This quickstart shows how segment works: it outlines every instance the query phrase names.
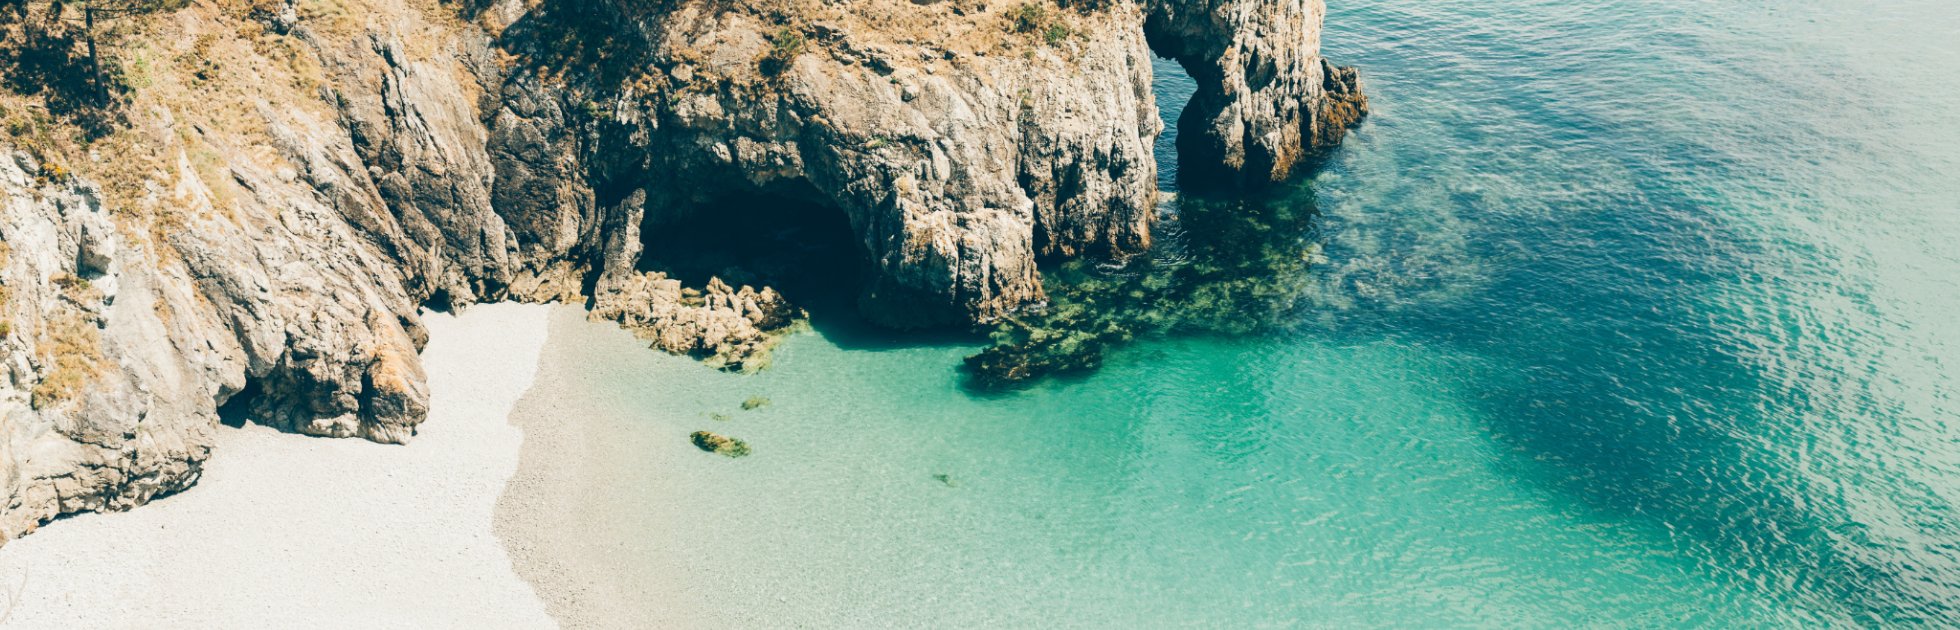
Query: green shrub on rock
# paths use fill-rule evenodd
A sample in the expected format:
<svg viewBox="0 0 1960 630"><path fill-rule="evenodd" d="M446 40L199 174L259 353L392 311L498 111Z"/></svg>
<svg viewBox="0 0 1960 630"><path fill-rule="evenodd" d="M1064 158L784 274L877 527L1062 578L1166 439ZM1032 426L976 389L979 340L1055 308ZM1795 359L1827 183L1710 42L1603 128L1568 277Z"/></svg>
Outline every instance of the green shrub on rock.
<svg viewBox="0 0 1960 630"><path fill-rule="evenodd" d="M1069 27L1061 22L1056 22L1049 25L1043 32L1044 41L1051 46L1060 45L1071 33Z"/></svg>
<svg viewBox="0 0 1960 630"><path fill-rule="evenodd" d="M1007 14L1010 24L1010 28L1013 32L1026 34L1039 32L1048 24L1049 16L1046 7L1040 4L1030 2L1019 5L1009 10Z"/></svg>
<svg viewBox="0 0 1960 630"><path fill-rule="evenodd" d="M802 53L806 43L803 35L795 29L786 26L782 28L771 38L770 46L758 64L760 70L766 75L774 76L788 69L796 57Z"/></svg>

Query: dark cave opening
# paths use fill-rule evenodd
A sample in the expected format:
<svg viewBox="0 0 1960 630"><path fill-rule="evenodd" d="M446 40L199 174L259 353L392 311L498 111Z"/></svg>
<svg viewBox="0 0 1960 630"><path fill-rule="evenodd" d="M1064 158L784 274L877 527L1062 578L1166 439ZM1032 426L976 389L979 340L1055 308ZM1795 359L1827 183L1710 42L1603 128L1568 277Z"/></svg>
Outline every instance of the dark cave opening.
<svg viewBox="0 0 1960 630"><path fill-rule="evenodd" d="M216 412L221 425L233 428L242 428L252 421L252 406L260 395L260 390L257 379L247 379L245 386L240 390L232 394L217 407Z"/></svg>
<svg viewBox="0 0 1960 630"><path fill-rule="evenodd" d="M452 313L456 312L455 300L451 293L445 288L437 288L423 302L421 306L426 309L441 313Z"/></svg>
<svg viewBox="0 0 1960 630"><path fill-rule="evenodd" d="M639 264L642 270L663 272L691 287L704 286L715 276L732 285L772 286L793 301L809 301L834 293L854 295L860 285L865 257L845 213L830 205L806 200L815 196L760 193L737 193L718 197L675 216L650 217L642 227L643 253Z"/></svg>
<svg viewBox="0 0 1960 630"><path fill-rule="evenodd" d="M731 286L773 287L793 304L809 312L813 323L857 318L856 299L867 276L867 256L847 215L814 191L802 190L746 191L716 196L678 213L657 214L651 210L640 231L644 248L639 264L640 270L662 272L690 287L701 288L717 277Z"/></svg>

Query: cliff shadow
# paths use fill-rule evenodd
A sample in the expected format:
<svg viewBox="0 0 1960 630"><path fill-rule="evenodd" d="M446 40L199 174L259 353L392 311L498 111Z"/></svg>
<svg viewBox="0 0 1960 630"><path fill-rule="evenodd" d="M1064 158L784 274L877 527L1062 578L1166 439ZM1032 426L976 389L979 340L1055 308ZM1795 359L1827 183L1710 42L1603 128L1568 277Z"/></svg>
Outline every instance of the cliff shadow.
<svg viewBox="0 0 1960 630"><path fill-rule="evenodd" d="M260 395L257 379L248 379L244 388L234 393L216 408L216 412L220 425L235 429L240 429L253 422L251 408Z"/></svg>
<svg viewBox="0 0 1960 630"><path fill-rule="evenodd" d="M878 326L860 315L858 300L868 280L869 264L864 248L847 215L838 207L818 201L823 196L810 189L728 192L673 213L651 213L642 227L643 252L639 269L664 273L690 287L700 287L717 278L733 286L773 287L792 304L807 311L811 327L832 342L849 349L872 350L947 343L976 344L981 338L966 330L901 331Z"/></svg>

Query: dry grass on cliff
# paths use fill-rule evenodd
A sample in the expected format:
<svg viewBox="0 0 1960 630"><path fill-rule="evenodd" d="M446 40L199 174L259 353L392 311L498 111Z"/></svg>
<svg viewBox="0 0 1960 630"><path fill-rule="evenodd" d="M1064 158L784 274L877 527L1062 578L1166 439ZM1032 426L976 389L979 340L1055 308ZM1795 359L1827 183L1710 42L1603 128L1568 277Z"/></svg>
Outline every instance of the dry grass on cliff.
<svg viewBox="0 0 1960 630"><path fill-rule="evenodd" d="M335 123L338 115L330 98L328 73L315 49L295 36L268 31L264 20L278 11L277 0L198 0L175 12L131 17L117 22L115 37L104 41L103 55L122 82L114 109L122 124L105 132L84 129L84 119L51 110L44 94L22 94L0 88L0 145L26 150L44 164L43 180L58 180L72 173L99 184L107 207L127 234L156 236L183 226L200 207L177 200L178 181L192 175L211 191L216 211L223 216L242 193L228 170L238 160L269 172L286 165L273 149L268 115ZM386 20L405 29L400 40L411 62L431 57L454 42L453 32L462 25L458 7L436 0L406 0L413 11L387 10L370 0L296 0L299 21L325 45L367 46L364 34L371 22Z"/></svg>
<svg viewBox="0 0 1960 630"><path fill-rule="evenodd" d="M9 308L11 304L11 290L5 282L5 275L0 273L0 342L4 342L11 337L13 325L9 318ZM0 241L0 270L6 269L10 262L11 248L5 241Z"/></svg>
<svg viewBox="0 0 1960 630"><path fill-rule="evenodd" d="M147 236L160 245L164 234L187 225L207 206L181 197L179 181L193 178L208 189L216 217L235 218L232 209L247 195L229 171L235 163L269 172L290 166L273 147L271 116L286 125L300 119L335 125L339 117L331 98L329 72L312 46L295 36L269 31L264 20L278 8L274 0L202 0L178 11L129 21L117 45L105 52L127 80L122 107L128 124L100 138L81 139L67 122L46 115L32 98L0 94L0 123L31 136L35 153L101 185L105 203L128 233ZM297 0L299 20L323 46L370 46L365 34L372 22L404 19L399 10L384 11L367 0ZM450 34L462 22L455 9L436 0L408 0L415 9L400 40L410 62L431 57L455 41Z"/></svg>
<svg viewBox="0 0 1960 630"><path fill-rule="evenodd" d="M945 63L944 54L1033 56L1038 49L1053 49L1066 57L1075 53L1082 33L1094 31L1109 3L1060 0L944 0L922 4L907 0L863 0L847 3L819 3L795 0L697 0L693 4L712 15L740 14L759 24L771 43L756 63L762 75L771 74L770 68L787 66L798 54L830 54L839 43L848 40L850 47L883 49L907 65L928 66ZM683 62L690 50L669 44L669 53ZM799 41L797 46L782 46L782 42ZM708 51L693 51L704 57Z"/></svg>
<svg viewBox="0 0 1960 630"><path fill-rule="evenodd" d="M80 147L87 145L87 134L78 126L52 113L41 99L0 91L0 134L0 145L25 152L41 163L41 172L31 174L43 180L67 176L73 156L80 153Z"/></svg>
<svg viewBox="0 0 1960 630"><path fill-rule="evenodd" d="M243 193L229 173L231 161L243 159L267 171L280 165L271 149L267 112L310 115L320 120L334 120L334 111L323 99L326 76L316 55L296 38L267 31L250 13L265 0L206 0L172 13L131 18L119 24L117 38L103 49L106 62L115 65L123 85L114 108L122 124L106 131L84 127L87 121L51 108L44 94L26 94L0 89L0 146L24 150L41 162L41 184L59 184L73 174L100 185L103 203L124 236L155 250L168 250L168 234L183 228L201 205L183 203L177 193L179 181L192 175L211 191L212 209L224 216ZM44 377L30 389L30 402L39 409L69 400L106 369L94 315L66 303L34 325L7 323L8 335L30 340ZM323 37L352 42L352 36L328 31L366 19L360 0L301 0L301 10ZM88 304L94 289L78 278L59 277L67 301Z"/></svg>
<svg viewBox="0 0 1960 630"><path fill-rule="evenodd" d="M36 349L39 361L45 370L42 378L30 391L30 402L35 409L44 409L71 399L86 385L107 369L107 360L101 352L99 332L90 317L76 309L62 308L48 317L37 337ZM93 288L77 284L69 290L81 293L93 292Z"/></svg>
<svg viewBox="0 0 1960 630"><path fill-rule="evenodd" d="M961 52L1011 53L1042 45L1056 46L1077 29L1076 22L1085 15L1053 0L994 1L950 0L922 7L903 0L884 0L853 7L854 20L900 44L926 44Z"/></svg>
<svg viewBox="0 0 1960 630"><path fill-rule="evenodd" d="M306 107L308 100L317 103L321 73L310 55L298 54L296 44L283 36L268 36L257 23L243 18L253 2L198 3L170 14L131 18L113 44L104 48L106 63L116 66L124 87L115 107L126 123L99 136L86 132L73 117L56 116L38 96L0 93L0 124L9 136L3 141L32 154L46 165L43 170L83 176L101 186L105 204L126 228L156 219L167 208L153 192L170 188L172 157L181 152L212 152L213 147L197 146L199 138L210 133L262 137L265 126L255 110L259 101L277 102L280 107Z"/></svg>

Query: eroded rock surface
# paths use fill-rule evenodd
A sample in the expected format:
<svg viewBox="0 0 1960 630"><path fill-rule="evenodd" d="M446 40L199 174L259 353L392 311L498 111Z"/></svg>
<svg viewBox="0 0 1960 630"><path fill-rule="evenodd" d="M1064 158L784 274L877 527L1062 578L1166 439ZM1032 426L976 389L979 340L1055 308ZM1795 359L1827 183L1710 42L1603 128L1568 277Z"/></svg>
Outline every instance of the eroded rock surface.
<svg viewBox="0 0 1960 630"><path fill-rule="evenodd" d="M717 279L711 280L705 292L683 287L681 283L656 272L643 272L601 283L590 314L593 319L616 321L665 352L703 357L718 367L742 370L758 369L767 363L768 351L783 332L803 315L770 287L758 291L746 285L737 290Z"/></svg>
<svg viewBox="0 0 1960 630"><path fill-rule="evenodd" d="M1354 69L1335 67L1319 55L1325 6L1322 0L1153 0L1146 25L1152 46L1164 56L1179 60L1198 87L1180 122L1180 163L1194 183L1221 184L1251 190L1285 179L1318 152L1336 145L1352 125L1366 115L1367 106Z"/></svg>
<svg viewBox="0 0 1960 630"><path fill-rule="evenodd" d="M0 314L0 502L0 536L15 537L58 513L128 508L193 485L210 450L210 436L216 422L212 401L224 387L242 385L223 366L237 360L236 351L189 343L208 322L168 314L192 310L196 299L180 269L158 269L157 253L150 244L120 239L96 189L67 182L49 182L52 168L20 153L0 154Z"/></svg>
<svg viewBox="0 0 1960 630"><path fill-rule="evenodd" d="M530 62L512 76L511 86L546 85L567 54L558 41L601 41L614 48L592 52L634 69L623 77L592 76L566 90L584 102L540 106L525 99L499 117L538 121L589 113L607 160L598 187L620 190L622 203L597 200L606 220L656 230L737 195L774 194L815 199L842 211L869 262L861 304L866 315L889 325L911 327L985 321L1042 299L1037 256L1130 256L1147 248L1156 170L1150 146L1160 127L1149 85L1149 54L1138 27L1143 15L1133 4L1055 18L1080 35L1048 43L1038 34L1013 32L1002 4L988 10L890 0L849 4L782 7L765 3L673 2L656 9L617 9L596 19L589 8L550 5L512 26L505 37ZM536 187L525 206L548 207L568 195L561 188ZM531 182L543 167L530 160L510 164L511 179ZM547 147L549 134L526 131L527 142ZM573 242L547 232L538 242Z"/></svg>
<svg viewBox="0 0 1960 630"><path fill-rule="evenodd" d="M868 0L846 4L700 0L478 3L466 7L401 0L349 0L334 12L293 2L259 1L250 10L199 4L148 19L139 32L158 67L126 103L127 127L85 146L41 142L45 129L0 142L0 541L29 531L61 513L126 508L194 485L222 407L294 432L402 443L426 415L429 395L417 352L426 341L417 310L505 299L586 303L666 351L698 355L731 368L754 367L800 312L771 287L688 286L647 263L643 235L670 235L705 213L738 212L730 196L795 198L837 214L862 254L860 309L871 319L900 328L997 321L1047 299L1038 266L1052 260L1132 257L1148 249L1157 193L1152 143L1161 126L1150 88L1151 49L1177 57L1201 81L1187 169L1209 163L1244 185L1281 179L1367 111L1353 74L1318 58L1319 1L1213 0L1046 4Z"/></svg>

